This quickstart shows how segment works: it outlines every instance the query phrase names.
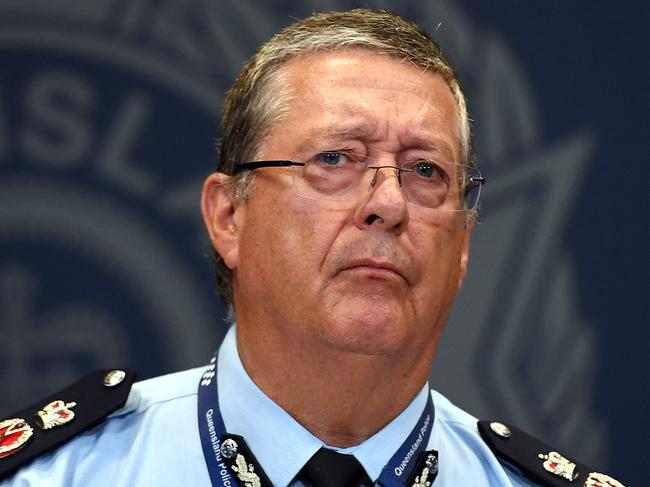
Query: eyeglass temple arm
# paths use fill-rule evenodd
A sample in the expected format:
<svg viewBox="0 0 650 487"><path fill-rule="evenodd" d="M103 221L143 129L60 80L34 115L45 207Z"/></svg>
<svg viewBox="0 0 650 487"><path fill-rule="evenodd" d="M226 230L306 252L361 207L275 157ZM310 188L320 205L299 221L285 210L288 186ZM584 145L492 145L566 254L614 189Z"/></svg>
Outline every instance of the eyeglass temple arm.
<svg viewBox="0 0 650 487"><path fill-rule="evenodd" d="M482 176L478 176L476 177L470 177L469 180L470 183L474 183L480 185L481 185L485 184L486 180L486 178Z"/></svg>
<svg viewBox="0 0 650 487"><path fill-rule="evenodd" d="M253 170L261 168L270 167L278 167L301 166L306 165L303 163L286 160L270 160L268 161L258 161L243 163L238 166L233 170L232 175L235 175L245 170Z"/></svg>

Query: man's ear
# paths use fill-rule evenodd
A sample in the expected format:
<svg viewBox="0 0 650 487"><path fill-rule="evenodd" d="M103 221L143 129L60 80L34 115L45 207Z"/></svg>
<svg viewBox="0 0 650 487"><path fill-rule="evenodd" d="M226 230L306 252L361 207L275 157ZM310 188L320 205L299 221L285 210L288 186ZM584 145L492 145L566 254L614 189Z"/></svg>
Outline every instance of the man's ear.
<svg viewBox="0 0 650 487"><path fill-rule="evenodd" d="M465 225L464 235L462 237L462 243L460 259L460 270L457 287L457 291L460 291L461 288L467 275L468 265L469 261L470 247L470 239L473 228L475 224L474 218L471 218Z"/></svg>
<svg viewBox="0 0 650 487"><path fill-rule="evenodd" d="M204 181L201 200L201 208L204 221L214 249L219 253L227 267L232 270L237 267L239 242L239 230L235 220L235 213L240 205L234 194L234 188L228 184L228 176L221 173L213 173Z"/></svg>

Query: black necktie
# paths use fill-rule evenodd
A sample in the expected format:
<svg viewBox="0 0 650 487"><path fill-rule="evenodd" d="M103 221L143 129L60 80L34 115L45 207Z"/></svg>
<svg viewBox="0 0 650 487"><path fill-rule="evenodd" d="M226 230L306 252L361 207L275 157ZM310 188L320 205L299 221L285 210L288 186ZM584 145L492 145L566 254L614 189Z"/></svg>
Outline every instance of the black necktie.
<svg viewBox="0 0 650 487"><path fill-rule="evenodd" d="M298 477L302 480L315 487L356 487L360 485L371 485L371 482L364 469L353 455L342 454L326 448L322 448L305 464Z"/></svg>

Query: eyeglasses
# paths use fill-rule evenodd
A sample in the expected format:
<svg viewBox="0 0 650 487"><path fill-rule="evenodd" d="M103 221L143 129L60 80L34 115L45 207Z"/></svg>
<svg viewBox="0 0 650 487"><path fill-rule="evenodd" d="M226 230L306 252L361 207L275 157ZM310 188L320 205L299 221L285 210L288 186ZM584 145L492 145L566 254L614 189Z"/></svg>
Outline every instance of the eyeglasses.
<svg viewBox="0 0 650 487"><path fill-rule="evenodd" d="M478 204L481 187L485 181L476 167L436 161L420 160L407 161L399 166L376 164L374 160L347 152L331 151L300 157L301 161L279 160L269 160L242 163L233 170L233 175L249 170L276 167L294 167L293 180L295 192L299 195L309 198L341 202L357 201L360 195L376 186L380 169L390 169L398 171L398 181L407 200L418 207L452 211L465 211L474 209Z"/></svg>

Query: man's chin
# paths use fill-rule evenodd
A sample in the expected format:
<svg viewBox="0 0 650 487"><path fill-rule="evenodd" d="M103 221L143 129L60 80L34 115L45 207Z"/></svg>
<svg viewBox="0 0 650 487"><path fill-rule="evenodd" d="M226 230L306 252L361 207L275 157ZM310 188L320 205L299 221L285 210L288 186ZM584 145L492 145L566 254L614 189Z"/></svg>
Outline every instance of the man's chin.
<svg viewBox="0 0 650 487"><path fill-rule="evenodd" d="M353 314L338 318L331 316L327 325L322 328L322 332L329 345L339 350L367 355L389 355L403 351L408 341L410 327L401 313L377 312L380 310L369 310L357 315Z"/></svg>

